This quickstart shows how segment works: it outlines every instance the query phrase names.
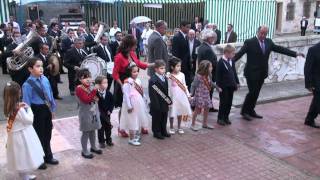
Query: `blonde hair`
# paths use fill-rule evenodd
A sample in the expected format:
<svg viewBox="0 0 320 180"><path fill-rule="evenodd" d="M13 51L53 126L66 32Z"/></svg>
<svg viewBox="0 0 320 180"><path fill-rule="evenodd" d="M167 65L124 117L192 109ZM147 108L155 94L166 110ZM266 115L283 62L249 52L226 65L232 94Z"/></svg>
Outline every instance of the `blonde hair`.
<svg viewBox="0 0 320 180"><path fill-rule="evenodd" d="M20 102L20 93L21 89L19 84L13 81L9 82L8 82L4 88L3 98L4 100L4 114L7 118L8 117L14 113L17 110L19 102Z"/></svg>
<svg viewBox="0 0 320 180"><path fill-rule="evenodd" d="M209 68L211 64L212 66L212 63L211 62L207 60L204 60L200 62L199 67L197 71L197 73L204 76L204 75L206 76L210 75Z"/></svg>

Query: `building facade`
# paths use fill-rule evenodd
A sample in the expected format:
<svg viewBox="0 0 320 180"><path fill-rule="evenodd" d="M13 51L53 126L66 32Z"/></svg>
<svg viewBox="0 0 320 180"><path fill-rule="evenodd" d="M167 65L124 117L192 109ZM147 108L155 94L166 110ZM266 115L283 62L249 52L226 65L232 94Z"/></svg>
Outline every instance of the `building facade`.
<svg viewBox="0 0 320 180"><path fill-rule="evenodd" d="M0 23L3 23L8 21L9 19L9 0L0 0Z"/></svg>

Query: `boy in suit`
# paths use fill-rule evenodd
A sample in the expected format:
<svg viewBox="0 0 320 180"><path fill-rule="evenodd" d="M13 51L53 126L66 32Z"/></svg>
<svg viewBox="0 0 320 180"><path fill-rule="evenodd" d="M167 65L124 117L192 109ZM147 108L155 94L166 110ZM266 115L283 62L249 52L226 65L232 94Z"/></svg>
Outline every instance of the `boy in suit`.
<svg viewBox="0 0 320 180"><path fill-rule="evenodd" d="M168 115L169 105L173 104L168 94L168 81L166 77L165 76L166 69L166 65L164 61L162 60L157 60L156 59L154 68L155 70L155 74L150 78L149 83L149 88L148 86L150 101L150 111L152 118L152 126L153 136L158 139L164 139L164 137L170 137L170 134L167 132L166 127Z"/></svg>
<svg viewBox="0 0 320 180"><path fill-rule="evenodd" d="M216 85L222 89L219 93L220 102L217 122L218 124L223 126L228 125L232 124L231 123L229 119L229 114L231 109L234 91L238 89L239 87L239 81L235 67L235 62L231 60L234 56L235 52L235 48L231 45L228 44L224 49L224 53L223 57L219 60L217 64L216 75Z"/></svg>

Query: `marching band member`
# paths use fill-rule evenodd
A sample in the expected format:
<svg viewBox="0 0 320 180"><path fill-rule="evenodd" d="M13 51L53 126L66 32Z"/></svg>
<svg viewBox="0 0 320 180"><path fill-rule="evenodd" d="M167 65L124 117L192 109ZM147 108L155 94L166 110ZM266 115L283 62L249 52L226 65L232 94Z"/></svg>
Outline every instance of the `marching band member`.
<svg viewBox="0 0 320 180"><path fill-rule="evenodd" d="M36 55L40 53L40 46L38 46L42 43L47 44L49 46L49 50L51 48L52 44L52 40L50 36L48 35L46 30L44 26L39 26L41 27L38 27L37 31L40 36L40 37L36 38L38 39L34 41L31 45L32 49L33 48L35 56Z"/></svg>
<svg viewBox="0 0 320 180"><path fill-rule="evenodd" d="M85 46L88 50L92 49L90 48L96 45L96 42L94 41L96 34L96 28L93 26L90 27L90 32L86 38L85 39Z"/></svg>

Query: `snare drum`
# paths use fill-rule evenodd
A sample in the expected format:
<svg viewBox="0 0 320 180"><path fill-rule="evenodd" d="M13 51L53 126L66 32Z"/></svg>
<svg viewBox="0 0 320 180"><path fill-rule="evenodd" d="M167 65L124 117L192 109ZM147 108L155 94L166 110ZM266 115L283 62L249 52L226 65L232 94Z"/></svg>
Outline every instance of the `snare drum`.
<svg viewBox="0 0 320 180"><path fill-rule="evenodd" d="M96 79L99 75L107 75L107 65L104 60L94 54L91 54L87 56L81 64L80 68L86 68L90 71L92 79Z"/></svg>

